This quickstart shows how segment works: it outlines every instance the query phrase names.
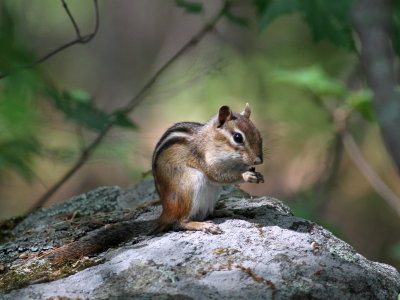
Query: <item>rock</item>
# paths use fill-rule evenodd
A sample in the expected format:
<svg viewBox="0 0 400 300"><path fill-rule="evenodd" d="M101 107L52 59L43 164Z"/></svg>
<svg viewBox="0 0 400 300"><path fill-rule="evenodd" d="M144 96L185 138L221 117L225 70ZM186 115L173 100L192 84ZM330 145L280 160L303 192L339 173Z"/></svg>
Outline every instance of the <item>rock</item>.
<svg viewBox="0 0 400 300"><path fill-rule="evenodd" d="M44 258L18 259L20 248L36 252L60 246L83 236L88 232L99 229L105 224L130 219L140 222L157 218L161 211L160 205L143 205L157 199L150 180L133 189L125 190L113 187L104 187L53 206L34 212L11 229L1 230L5 240L0 247L0 263L7 271L0 273L0 282L9 282L1 285L0 299L54 299L58 297L104 299L396 299L400 291L400 274L391 266L367 260L350 246L316 223L295 217L283 203L270 197L253 197L235 188L225 188L217 206L235 212L232 217L212 220L224 231L219 235L188 231L170 232L155 236L148 236L144 233L102 253L68 263L70 270L64 265L52 264ZM135 209L131 212L125 211L126 207Z"/></svg>

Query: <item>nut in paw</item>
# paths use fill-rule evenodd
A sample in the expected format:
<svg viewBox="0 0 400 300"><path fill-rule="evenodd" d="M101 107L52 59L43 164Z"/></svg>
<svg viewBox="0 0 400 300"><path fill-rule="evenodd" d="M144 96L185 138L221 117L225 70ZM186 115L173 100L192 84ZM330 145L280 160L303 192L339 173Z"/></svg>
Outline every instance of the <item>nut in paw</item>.
<svg viewBox="0 0 400 300"><path fill-rule="evenodd" d="M245 182L256 183L264 183L264 179L262 174L258 172L251 170L249 170L242 174L242 176Z"/></svg>

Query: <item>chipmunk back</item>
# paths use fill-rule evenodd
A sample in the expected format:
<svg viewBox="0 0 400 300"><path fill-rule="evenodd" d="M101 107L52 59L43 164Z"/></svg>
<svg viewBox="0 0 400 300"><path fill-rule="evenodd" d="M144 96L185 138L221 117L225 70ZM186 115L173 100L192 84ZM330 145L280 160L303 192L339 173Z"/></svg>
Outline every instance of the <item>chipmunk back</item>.
<svg viewBox="0 0 400 300"><path fill-rule="evenodd" d="M188 230L201 230L212 233L220 233L221 231L217 226L210 222L203 222L207 217L215 214L215 204L223 184L235 184L245 182L263 183L263 175L250 169L251 166L261 164L263 160L261 135L250 119L251 110L247 103L245 108L240 114L231 111L228 106L222 106L217 114L204 124L192 122L184 122L175 124L166 131L156 145L152 161L152 167L157 191L162 203L163 211L160 217L156 232L167 230L176 223L180 228Z"/></svg>

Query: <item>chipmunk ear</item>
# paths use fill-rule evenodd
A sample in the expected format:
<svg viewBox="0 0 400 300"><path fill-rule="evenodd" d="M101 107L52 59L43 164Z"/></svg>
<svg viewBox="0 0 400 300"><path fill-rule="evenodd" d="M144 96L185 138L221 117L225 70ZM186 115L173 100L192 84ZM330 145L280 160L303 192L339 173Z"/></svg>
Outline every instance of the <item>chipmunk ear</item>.
<svg viewBox="0 0 400 300"><path fill-rule="evenodd" d="M246 105L244 109L240 114L241 115L249 119L249 118L251 114L251 110L249 104L250 103L246 103Z"/></svg>
<svg viewBox="0 0 400 300"><path fill-rule="evenodd" d="M219 128L227 121L231 119L232 113L229 107L227 106L223 106L221 107L220 107L218 115L218 123L217 127Z"/></svg>

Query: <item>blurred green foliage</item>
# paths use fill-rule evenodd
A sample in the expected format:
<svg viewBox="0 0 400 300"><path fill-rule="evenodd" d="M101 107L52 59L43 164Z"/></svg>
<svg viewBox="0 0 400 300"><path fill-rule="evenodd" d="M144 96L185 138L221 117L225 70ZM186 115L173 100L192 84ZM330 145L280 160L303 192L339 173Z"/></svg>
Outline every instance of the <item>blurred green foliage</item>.
<svg viewBox="0 0 400 300"><path fill-rule="evenodd" d="M288 83L308 90L316 96L316 100L320 101L327 97L333 97L338 102L337 106L346 106L350 110L359 112L368 122L376 122L376 119L372 104L372 94L370 90L366 89L356 90L354 91L348 88L340 81L326 74L320 66L312 66L295 71L291 70L279 70L274 72L273 77L275 81L280 82Z"/></svg>
<svg viewBox="0 0 400 300"><path fill-rule="evenodd" d="M259 26L260 30L264 30L269 24L277 18L287 14L295 13L299 13L304 21L310 28L313 34L315 41L328 40L338 46L353 50L355 49L352 34L350 19L351 8L353 1L349 0L328 1L322 0L267 0L263 1L259 0L255 0L258 9L259 21Z"/></svg>
<svg viewBox="0 0 400 300"><path fill-rule="evenodd" d="M7 0L0 3L0 73L8 75L0 80L0 177L7 171L16 171L26 179L30 181L35 177L33 165L35 158L45 156L50 158L65 159L76 153L70 149L47 149L42 143L40 138L42 129L46 122L46 113L44 107L48 101L65 116L65 118L77 126L81 126L86 129L99 132L105 129L108 125L123 127L127 129L136 129L137 127L124 113L117 111L111 114L106 113L96 108L92 98L85 90L73 89L60 92L37 67L29 67L36 58L18 35L15 7L12 5L12 1Z"/></svg>
<svg viewBox="0 0 400 300"><path fill-rule="evenodd" d="M18 38L17 33L17 26L13 10L10 5L11 1L2 1L0 5L0 66L1 74L9 72L23 65L31 63L35 58L33 54L26 47L22 41Z"/></svg>
<svg viewBox="0 0 400 300"><path fill-rule="evenodd" d="M85 91L76 89L72 90L68 90L61 93L53 87L48 87L47 92L48 90L49 99L53 102L54 106L62 112L67 119L86 128L87 129L99 132L103 131L109 125L124 127L130 129L137 129L137 125L127 118L126 115L120 112L116 112L112 114L108 114L96 108L93 100L89 94Z"/></svg>
<svg viewBox="0 0 400 300"><path fill-rule="evenodd" d="M204 7L202 3L193 1L181 0L175 0L175 5L184 9L186 13L195 14L203 13L204 11ZM250 22L251 21L247 18L238 16L234 14L229 10L228 10L223 13L223 15L226 19L232 23L245 27L249 26Z"/></svg>
<svg viewBox="0 0 400 300"><path fill-rule="evenodd" d="M200 13L204 11L204 9L202 3L192 1L180 0L175 0L175 4L179 7L183 8L187 13Z"/></svg>
<svg viewBox="0 0 400 300"><path fill-rule="evenodd" d="M0 80L0 178L8 168L15 170L27 180L31 180L34 176L31 166L34 157L40 154L41 146L39 140L38 124L41 120L38 95L43 87L43 81L37 71L25 69ZM34 57L32 53L26 49L16 35L16 26L12 11L8 6L6 1L0 2L0 73L7 73L20 66L31 62Z"/></svg>
<svg viewBox="0 0 400 300"><path fill-rule="evenodd" d="M374 123L376 123L376 118L375 113L373 109L372 102L372 96L373 96L371 91L367 89L361 89L363 90L353 91L349 91L347 95L346 96L345 100L349 107L357 111L368 121Z"/></svg>
<svg viewBox="0 0 400 300"><path fill-rule="evenodd" d="M295 71L291 70L282 70L274 72L273 77L276 81L281 82L289 83L309 90L319 97L330 96L334 96L344 98L347 90L341 82L327 75L325 71L319 66L312 66L299 70Z"/></svg>
<svg viewBox="0 0 400 300"><path fill-rule="evenodd" d="M251 23L249 19L247 18L238 16L234 14L230 11L229 10L224 13L224 17L229 21L234 24L236 24L243 27L248 27L250 24Z"/></svg>
<svg viewBox="0 0 400 300"><path fill-rule="evenodd" d="M355 1L351 0L339 0L335 1L315 0L253 0L254 5L257 10L259 27L260 31L264 30L276 19L284 15L296 13L300 15L302 19L309 27L316 42L326 40L331 42L335 45L352 51L356 51L351 18L352 9ZM390 24L393 29L392 40L397 55L400 55L400 1L393 1L394 6L391 15Z"/></svg>

